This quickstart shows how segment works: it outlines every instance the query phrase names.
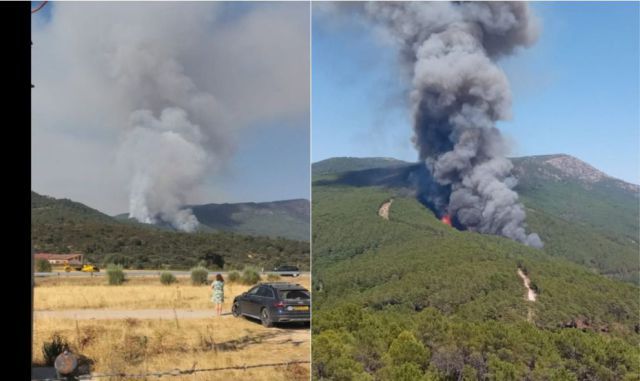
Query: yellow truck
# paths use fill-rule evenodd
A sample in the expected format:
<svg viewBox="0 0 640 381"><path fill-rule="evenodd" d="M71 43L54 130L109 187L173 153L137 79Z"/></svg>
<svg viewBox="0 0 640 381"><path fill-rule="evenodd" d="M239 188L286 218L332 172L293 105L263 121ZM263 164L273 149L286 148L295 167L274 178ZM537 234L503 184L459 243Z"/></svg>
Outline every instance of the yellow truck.
<svg viewBox="0 0 640 381"><path fill-rule="evenodd" d="M87 272L98 272L100 271L98 267L90 264L85 264L80 267L76 267L75 269L76 271ZM64 268L66 272L70 272L74 270L74 268L67 264Z"/></svg>

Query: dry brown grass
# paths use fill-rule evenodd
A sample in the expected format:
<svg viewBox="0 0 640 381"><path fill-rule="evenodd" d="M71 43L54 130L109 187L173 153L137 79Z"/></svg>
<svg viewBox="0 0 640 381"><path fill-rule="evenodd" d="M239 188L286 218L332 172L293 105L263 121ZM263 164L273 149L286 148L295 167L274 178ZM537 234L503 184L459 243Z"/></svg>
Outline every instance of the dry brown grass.
<svg viewBox="0 0 640 381"><path fill-rule="evenodd" d="M241 318L224 318L180 321L178 328L173 321L139 320L79 321L43 318L35 320L33 348L35 365L43 362L42 343L57 332L69 342L74 352L84 354L95 362L93 371L98 373L113 372L138 373L179 369L203 368L223 367L298 360L310 360L310 332L306 329L296 329L264 328L258 323ZM269 380L285 379L309 380L309 366L305 364L286 367L275 367L208 373L200 373L171 378L171 380L201 380L224 379Z"/></svg>
<svg viewBox="0 0 640 381"><path fill-rule="evenodd" d="M193 368L211 368L303 360L310 360L310 333L308 329L290 328L264 328L259 323L241 318L224 317L207 319L151 320L124 319L116 320L75 320L38 317L34 319L33 363L37 365L43 363L42 345L55 333L60 334L71 346L72 351L86 356L95 362L93 372L101 373L114 372L139 373ZM133 277L122 286L108 286L104 277L63 278L38 278L34 290L34 310L94 309L160 309L169 308L212 309L209 286L191 286L189 277L178 277L178 283L168 286L160 284L158 277ZM309 364L286 367L271 367L248 370L201 373L169 378L182 381L201 381L217 379L246 380L309 380ZM224 311L229 311L232 298L252 287L231 283L226 283ZM292 279L286 278L281 279L310 287L308 275Z"/></svg>
<svg viewBox="0 0 640 381"><path fill-rule="evenodd" d="M133 277L124 284L117 286L107 286L105 277L59 278L41 278L36 280L36 286L34 290L34 310L93 309L150 309L175 308L204 309L213 308L210 298L211 294L209 286L192 286L188 277L178 277L178 283L167 286L160 284L159 277ZM233 297L247 290L251 287L235 283L226 282L225 287L225 302L223 306L223 311L229 311ZM297 278L284 278L280 280L300 284L309 289L310 285L309 275L303 275Z"/></svg>

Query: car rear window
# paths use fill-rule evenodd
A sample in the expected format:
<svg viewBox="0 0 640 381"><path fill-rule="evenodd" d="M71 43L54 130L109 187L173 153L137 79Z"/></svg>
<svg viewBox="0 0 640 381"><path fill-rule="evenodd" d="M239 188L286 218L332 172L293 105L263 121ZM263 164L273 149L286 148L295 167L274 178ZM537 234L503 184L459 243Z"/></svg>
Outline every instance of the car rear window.
<svg viewBox="0 0 640 381"><path fill-rule="evenodd" d="M309 292L304 290L278 290L279 296L281 299L286 300L309 300L310 298Z"/></svg>

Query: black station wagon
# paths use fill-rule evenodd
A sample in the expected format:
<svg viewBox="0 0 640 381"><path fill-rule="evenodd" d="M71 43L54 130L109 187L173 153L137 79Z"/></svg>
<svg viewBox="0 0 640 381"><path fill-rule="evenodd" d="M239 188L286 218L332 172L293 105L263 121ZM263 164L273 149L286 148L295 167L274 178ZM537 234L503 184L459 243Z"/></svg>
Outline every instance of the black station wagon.
<svg viewBox="0 0 640 381"><path fill-rule="evenodd" d="M274 323L297 322L310 322L310 294L308 290L300 285L283 282L274 282L272 283L262 283L257 285L234 299L232 307L232 313L234 317L246 316L261 320L262 324L266 327L271 327Z"/></svg>

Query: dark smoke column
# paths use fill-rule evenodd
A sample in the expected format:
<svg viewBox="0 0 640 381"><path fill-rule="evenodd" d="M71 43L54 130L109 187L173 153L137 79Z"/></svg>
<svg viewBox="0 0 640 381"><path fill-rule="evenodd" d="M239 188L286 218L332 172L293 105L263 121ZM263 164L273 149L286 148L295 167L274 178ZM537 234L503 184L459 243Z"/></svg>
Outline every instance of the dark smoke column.
<svg viewBox="0 0 640 381"><path fill-rule="evenodd" d="M507 147L495 123L510 117L511 95L507 77L495 63L496 58L511 54L515 48L532 44L537 36L537 31L526 3L517 2L465 3L420 2L390 3L371 2L365 6L365 13L371 18L385 25L402 47L402 57L412 75L413 88L411 95L414 118L414 142L435 183L421 195L440 216L448 214L469 230L505 236L534 247L543 247L540 238L534 233L527 235L525 228L525 212L516 192L512 190L517 181L511 176L512 164L506 157Z"/></svg>

